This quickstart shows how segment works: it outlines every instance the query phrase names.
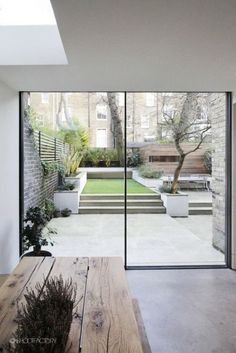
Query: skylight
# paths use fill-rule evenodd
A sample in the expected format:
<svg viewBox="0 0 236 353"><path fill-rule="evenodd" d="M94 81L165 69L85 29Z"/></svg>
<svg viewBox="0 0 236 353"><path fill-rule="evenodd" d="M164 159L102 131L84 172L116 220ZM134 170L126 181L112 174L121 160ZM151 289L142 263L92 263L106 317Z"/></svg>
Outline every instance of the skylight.
<svg viewBox="0 0 236 353"><path fill-rule="evenodd" d="M56 25L56 21L53 10L51 5L50 0L0 0L0 26L12 26L43 25Z"/></svg>

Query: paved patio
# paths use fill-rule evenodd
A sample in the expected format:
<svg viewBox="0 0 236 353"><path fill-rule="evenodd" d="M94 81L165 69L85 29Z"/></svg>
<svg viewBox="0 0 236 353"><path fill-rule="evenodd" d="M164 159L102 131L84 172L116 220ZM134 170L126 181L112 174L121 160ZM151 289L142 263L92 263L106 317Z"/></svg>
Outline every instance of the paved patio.
<svg viewBox="0 0 236 353"><path fill-rule="evenodd" d="M166 214L129 214L128 219L128 265L135 265L205 264L224 264L224 255L212 247L211 243L212 233L212 216L191 216L186 219L175 219ZM56 228L59 233L52 238L57 242L54 246L46 248L56 256L124 256L124 215L100 214L102 215L93 214L95 215L73 215L68 218L57 218L50 221L49 226Z"/></svg>

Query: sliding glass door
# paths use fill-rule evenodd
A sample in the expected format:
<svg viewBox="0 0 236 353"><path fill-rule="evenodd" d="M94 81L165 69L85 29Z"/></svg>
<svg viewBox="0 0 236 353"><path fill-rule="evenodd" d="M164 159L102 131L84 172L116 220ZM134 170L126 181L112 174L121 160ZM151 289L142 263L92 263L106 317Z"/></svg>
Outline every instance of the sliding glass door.
<svg viewBox="0 0 236 353"><path fill-rule="evenodd" d="M24 185L22 189L24 203L23 218L30 208L40 207L49 217L48 225L57 232L51 236L55 246L46 245L43 250L49 250L54 256L122 256L126 266L220 266L225 264L230 219L226 219L226 205L229 205L230 169L230 142L226 138L230 120L229 111L230 96L224 93L172 92L33 92L22 94L23 116L23 136L24 164L22 168Z"/></svg>
<svg viewBox="0 0 236 353"><path fill-rule="evenodd" d="M127 94L127 158L128 168L132 168L132 179L138 186L135 195L127 194L127 266L175 266L224 265L227 234L225 229L226 165L226 93L177 93L133 92Z"/></svg>

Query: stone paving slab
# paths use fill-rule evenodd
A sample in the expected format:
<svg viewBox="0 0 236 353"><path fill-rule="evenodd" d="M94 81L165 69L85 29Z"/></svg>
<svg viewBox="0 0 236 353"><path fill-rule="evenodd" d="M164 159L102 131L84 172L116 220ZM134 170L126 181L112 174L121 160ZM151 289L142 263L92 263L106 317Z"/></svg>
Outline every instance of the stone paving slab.
<svg viewBox="0 0 236 353"><path fill-rule="evenodd" d="M193 233L193 229L166 214L161 215L143 214L131 214L127 216L128 236L128 265L157 265L180 264L224 264L224 255L212 247L211 240L210 228L205 226L204 221L198 224L199 230L201 227L201 236ZM100 215L73 215L67 218L56 218L50 221L49 226L57 229L58 234L52 237L57 243L52 247L47 247L48 250L52 252L54 256L124 256L124 215ZM204 240L204 228L206 231L206 236Z"/></svg>

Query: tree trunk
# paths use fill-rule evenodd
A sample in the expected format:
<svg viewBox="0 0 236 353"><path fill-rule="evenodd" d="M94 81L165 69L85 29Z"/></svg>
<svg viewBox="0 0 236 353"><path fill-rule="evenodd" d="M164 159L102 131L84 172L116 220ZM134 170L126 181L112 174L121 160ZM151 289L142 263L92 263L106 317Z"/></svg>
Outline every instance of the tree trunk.
<svg viewBox="0 0 236 353"><path fill-rule="evenodd" d="M114 93L107 93L109 109L110 109L111 117L113 124L113 132L115 144L115 147L117 151L119 161L121 166L124 166L124 148L123 135L122 122L120 118L118 108L116 102L116 94Z"/></svg>
<svg viewBox="0 0 236 353"><path fill-rule="evenodd" d="M173 194L177 193L177 189L178 181L180 173L181 170L185 159L185 154L181 154L180 157L178 165L174 173L174 176L171 188L171 193Z"/></svg>

